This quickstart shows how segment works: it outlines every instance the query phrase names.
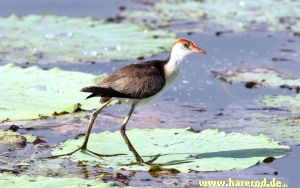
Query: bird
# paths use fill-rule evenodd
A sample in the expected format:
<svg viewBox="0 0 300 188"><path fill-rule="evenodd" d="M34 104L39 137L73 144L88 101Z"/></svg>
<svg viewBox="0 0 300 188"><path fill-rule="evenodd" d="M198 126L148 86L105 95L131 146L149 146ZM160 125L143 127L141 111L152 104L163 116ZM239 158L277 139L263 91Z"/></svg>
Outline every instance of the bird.
<svg viewBox="0 0 300 188"><path fill-rule="evenodd" d="M80 147L73 151L65 154L53 156L56 157L70 155L80 150L82 151L91 153L100 157L122 155L122 154L105 155L99 154L87 149L88 140L95 120L98 114L114 100L118 100L120 104L125 104L130 105L130 110L120 126L120 132L128 148L133 154L138 165L142 165L149 164L158 158L158 156L149 161L144 161L142 158L133 146L126 134L126 126L137 106L151 103L165 92L178 77L180 70L180 65L185 57L190 54L194 53L207 54L206 51L196 45L195 42L185 38L177 38L174 43L169 58L166 60L153 60L131 64L123 67L113 73L104 79L94 85L82 88L80 91L90 93L87 99L95 97L100 97L100 102L102 105L91 114L88 126L83 143Z"/></svg>

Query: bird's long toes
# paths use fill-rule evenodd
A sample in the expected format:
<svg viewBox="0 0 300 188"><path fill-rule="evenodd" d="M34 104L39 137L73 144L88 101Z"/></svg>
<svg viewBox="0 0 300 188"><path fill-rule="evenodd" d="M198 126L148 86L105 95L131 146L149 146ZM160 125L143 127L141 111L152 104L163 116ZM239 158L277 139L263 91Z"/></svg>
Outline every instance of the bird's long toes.
<svg viewBox="0 0 300 188"><path fill-rule="evenodd" d="M87 154L91 154L98 157L102 158L103 157L113 157L123 155L128 155L126 154L121 154L123 153L115 154L100 154L92 151L88 149L84 149L83 151L82 149L82 152Z"/></svg>
<svg viewBox="0 0 300 188"><path fill-rule="evenodd" d="M158 154L156 155L151 159L147 161L145 162L149 164L150 164L157 160L161 155L162 154Z"/></svg>

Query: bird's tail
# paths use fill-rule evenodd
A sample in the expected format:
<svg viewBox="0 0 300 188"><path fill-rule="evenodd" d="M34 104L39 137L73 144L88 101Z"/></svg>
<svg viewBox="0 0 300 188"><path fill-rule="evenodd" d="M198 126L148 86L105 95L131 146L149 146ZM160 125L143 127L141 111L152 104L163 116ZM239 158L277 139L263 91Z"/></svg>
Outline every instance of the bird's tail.
<svg viewBox="0 0 300 188"><path fill-rule="evenodd" d="M80 90L82 92L88 92L92 93L88 96L87 96L85 100L86 100L93 97L100 96L102 96L96 93L99 93L99 88L94 86L87 86L89 87L85 87Z"/></svg>
<svg viewBox="0 0 300 188"><path fill-rule="evenodd" d="M91 94L88 96L87 96L85 100L89 99L90 98L98 96L97 94L93 93Z"/></svg>
<svg viewBox="0 0 300 188"><path fill-rule="evenodd" d="M80 90L82 92L88 92L92 93L85 99L88 99L94 97L99 97L100 95L101 99L100 102L103 103L111 99L111 97L109 97L110 92L109 89L105 88L102 88L98 86L87 86L89 87L85 87Z"/></svg>
<svg viewBox="0 0 300 188"><path fill-rule="evenodd" d="M89 87L85 87L80 90L82 92L99 93L102 89L101 87L93 86L87 86Z"/></svg>
<svg viewBox="0 0 300 188"><path fill-rule="evenodd" d="M94 86L89 86L81 89L81 92L88 92L93 93L87 98L90 98L96 96L100 96L102 101L106 102L105 101L109 100L114 97L117 98L133 98L129 95L128 95L125 93L120 92L110 87L104 88L106 87Z"/></svg>

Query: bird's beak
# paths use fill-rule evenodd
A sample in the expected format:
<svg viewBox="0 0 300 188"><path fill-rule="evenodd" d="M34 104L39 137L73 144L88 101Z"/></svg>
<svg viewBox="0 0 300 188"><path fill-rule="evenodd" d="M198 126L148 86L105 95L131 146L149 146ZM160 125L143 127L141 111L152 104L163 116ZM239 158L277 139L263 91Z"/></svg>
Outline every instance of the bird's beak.
<svg viewBox="0 0 300 188"><path fill-rule="evenodd" d="M196 46L192 46L191 49L194 53L195 52L203 54L207 54L208 53L204 50Z"/></svg>

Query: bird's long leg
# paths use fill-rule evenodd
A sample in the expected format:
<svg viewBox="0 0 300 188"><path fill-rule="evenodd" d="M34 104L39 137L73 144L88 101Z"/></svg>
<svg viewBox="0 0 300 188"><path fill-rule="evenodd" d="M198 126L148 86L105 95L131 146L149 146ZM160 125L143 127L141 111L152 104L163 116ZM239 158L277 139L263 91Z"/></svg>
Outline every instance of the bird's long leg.
<svg viewBox="0 0 300 188"><path fill-rule="evenodd" d="M55 158L63 156L69 156L75 153L80 150L82 151L86 151L94 155L101 157L115 156L119 155L123 155L123 154L105 155L98 154L87 149L87 146L90 134L91 134L91 131L96 118L97 118L97 116L109 103L110 105L111 100L105 102L101 107L96 110L91 114L88 126L88 129L85 135L84 141L82 145L78 148L71 152L64 154L51 156L46 158Z"/></svg>
<svg viewBox="0 0 300 188"><path fill-rule="evenodd" d="M85 135L84 141L81 147L81 150L85 150L87 149L87 145L91 131L94 123L96 119L98 114L112 101L110 100L106 102L101 106L101 107L96 110L91 114L89 122L87 131Z"/></svg>
<svg viewBox="0 0 300 188"><path fill-rule="evenodd" d="M126 126L135 108L136 104L137 103L133 103L129 111L127 116L122 123L121 128L120 126L120 131L122 136L125 141L126 145L127 143L128 148L134 155L138 164L141 165L145 163L144 161L135 149L131 143L129 139L126 134Z"/></svg>

